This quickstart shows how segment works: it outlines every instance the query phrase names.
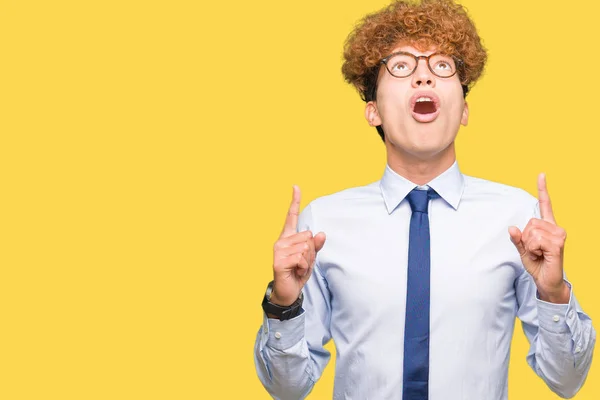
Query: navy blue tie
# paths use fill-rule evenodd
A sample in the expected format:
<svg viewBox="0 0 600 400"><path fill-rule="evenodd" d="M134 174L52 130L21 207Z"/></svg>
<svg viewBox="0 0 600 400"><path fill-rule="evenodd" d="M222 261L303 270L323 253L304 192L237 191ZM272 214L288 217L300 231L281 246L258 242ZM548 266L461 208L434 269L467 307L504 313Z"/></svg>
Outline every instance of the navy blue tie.
<svg viewBox="0 0 600 400"><path fill-rule="evenodd" d="M420 190L414 189L408 194L407 198L412 211L409 240L405 329L404 341L403 400L428 400L429 362L430 291L430 235L428 213L428 200L437 197L437 193L431 189L427 190Z"/></svg>

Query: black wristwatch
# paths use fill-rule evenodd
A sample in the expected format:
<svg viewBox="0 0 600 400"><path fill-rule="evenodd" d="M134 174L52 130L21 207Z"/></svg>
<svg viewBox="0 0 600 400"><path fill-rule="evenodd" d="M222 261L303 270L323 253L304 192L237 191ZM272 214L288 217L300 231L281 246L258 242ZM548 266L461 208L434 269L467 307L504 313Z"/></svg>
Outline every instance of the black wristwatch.
<svg viewBox="0 0 600 400"><path fill-rule="evenodd" d="M270 298L273 288L274 281L271 281L268 285L264 298L262 302L262 307L265 313L274 315L281 320L287 320L293 318L297 316L301 313L302 309L303 296L302 291L298 298L292 305L288 306L282 306L269 302Z"/></svg>

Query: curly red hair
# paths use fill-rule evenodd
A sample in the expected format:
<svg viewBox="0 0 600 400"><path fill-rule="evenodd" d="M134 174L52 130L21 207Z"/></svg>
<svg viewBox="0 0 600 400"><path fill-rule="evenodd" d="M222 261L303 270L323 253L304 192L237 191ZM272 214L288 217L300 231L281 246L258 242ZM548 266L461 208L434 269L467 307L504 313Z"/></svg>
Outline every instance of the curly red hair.
<svg viewBox="0 0 600 400"><path fill-rule="evenodd" d="M468 16L465 8L451 0L423 0L418 2L407 0L395 0L391 5L377 12L364 17L349 35L344 46L344 62L342 70L345 80L355 86L364 101L373 100L380 66L380 60L388 55L400 43L407 43L424 52L434 45L439 51L457 58L462 61L457 72L465 95L482 73L488 56L474 25Z"/></svg>

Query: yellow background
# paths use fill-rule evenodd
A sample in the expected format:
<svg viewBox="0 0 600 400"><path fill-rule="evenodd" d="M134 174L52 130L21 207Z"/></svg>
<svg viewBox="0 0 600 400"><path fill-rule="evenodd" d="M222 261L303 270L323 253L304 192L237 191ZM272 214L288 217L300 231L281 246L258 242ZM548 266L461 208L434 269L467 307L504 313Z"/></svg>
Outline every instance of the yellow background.
<svg viewBox="0 0 600 400"><path fill-rule="evenodd" d="M362 101L340 76L341 54L345 37L360 17L385 5L384 1L155 1L0 1L0 399L268 399L253 370L253 343L261 321L260 301L271 275L272 246L281 229L294 183L303 188L303 205L319 196L380 179L385 163L384 148L375 131L364 122ZM462 172L524 188L534 194L537 173L545 170L558 222L567 229L566 268L582 306L594 318L600 318L598 238L598 99L600 75L596 38L600 6L594 1L575 2L505 0L500 2L465 0L490 53L488 70L469 96L471 124L459 133L458 156ZM509 386L510 399L556 399L525 363L526 341L518 324L512 352ZM600 398L600 362L597 357L578 400ZM331 399L333 383L333 362L309 398Z"/></svg>

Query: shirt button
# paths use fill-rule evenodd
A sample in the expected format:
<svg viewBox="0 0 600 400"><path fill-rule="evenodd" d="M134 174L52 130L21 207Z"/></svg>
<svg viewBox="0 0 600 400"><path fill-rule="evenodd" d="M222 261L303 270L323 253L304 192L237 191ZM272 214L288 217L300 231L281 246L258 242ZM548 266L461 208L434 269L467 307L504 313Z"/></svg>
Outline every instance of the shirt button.
<svg viewBox="0 0 600 400"><path fill-rule="evenodd" d="M263 328L263 332L266 336L268 334L268 330L265 326L265 328Z"/></svg>
<svg viewBox="0 0 600 400"><path fill-rule="evenodd" d="M274 336L275 336L276 339L280 339L282 335L281 334L280 332L275 332Z"/></svg>
<svg viewBox="0 0 600 400"><path fill-rule="evenodd" d="M571 309L571 311L569 311L568 317L571 318L573 318L574 313Z"/></svg>
<svg viewBox="0 0 600 400"><path fill-rule="evenodd" d="M560 318L558 315L554 315L553 317L553 321L555 322L559 322Z"/></svg>
<svg viewBox="0 0 600 400"><path fill-rule="evenodd" d="M582 347L577 346L575 350L575 353L580 353L582 349L580 348Z"/></svg>

